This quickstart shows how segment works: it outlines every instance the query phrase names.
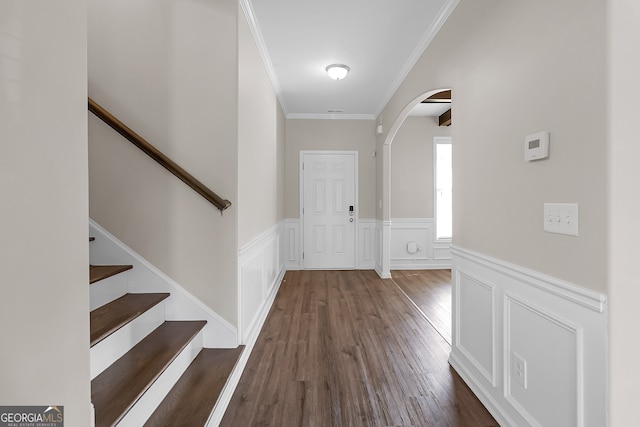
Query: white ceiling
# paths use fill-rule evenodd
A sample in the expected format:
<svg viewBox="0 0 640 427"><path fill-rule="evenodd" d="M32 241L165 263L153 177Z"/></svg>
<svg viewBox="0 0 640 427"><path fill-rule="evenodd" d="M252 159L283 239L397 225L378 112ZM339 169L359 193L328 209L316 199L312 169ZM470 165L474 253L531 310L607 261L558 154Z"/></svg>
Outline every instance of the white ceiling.
<svg viewBox="0 0 640 427"><path fill-rule="evenodd" d="M386 104L457 4L458 0L240 0L285 113L288 118L351 118L372 119L378 116ZM346 78L338 81L332 80L326 75L325 66L334 63L346 64L352 69Z"/></svg>

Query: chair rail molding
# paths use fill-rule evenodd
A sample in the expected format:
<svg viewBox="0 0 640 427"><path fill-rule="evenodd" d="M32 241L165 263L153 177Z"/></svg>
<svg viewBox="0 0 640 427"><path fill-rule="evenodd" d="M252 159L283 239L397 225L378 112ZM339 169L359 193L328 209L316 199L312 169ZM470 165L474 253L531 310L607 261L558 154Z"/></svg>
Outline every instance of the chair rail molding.
<svg viewBox="0 0 640 427"><path fill-rule="evenodd" d="M452 279L453 342L450 363L501 425L571 425L581 427L607 426L607 377L608 333L607 326L608 308L606 295L585 288L533 270L463 248L454 246L451 250L453 260Z"/></svg>

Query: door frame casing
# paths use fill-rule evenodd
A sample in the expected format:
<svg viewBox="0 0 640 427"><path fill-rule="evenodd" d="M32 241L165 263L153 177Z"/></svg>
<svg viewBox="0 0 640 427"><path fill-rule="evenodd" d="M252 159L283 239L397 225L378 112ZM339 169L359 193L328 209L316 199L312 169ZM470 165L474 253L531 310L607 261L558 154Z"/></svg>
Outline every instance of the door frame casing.
<svg viewBox="0 0 640 427"><path fill-rule="evenodd" d="M352 155L354 160L354 206L356 214L354 216L354 255L353 270L357 269L358 265L359 245L359 184L358 151L354 150L300 150L299 161L299 214L300 222L299 245L299 251L300 269L305 270L305 260L303 256L304 250L304 240L305 228L303 211L304 203L304 176L303 165L305 155Z"/></svg>

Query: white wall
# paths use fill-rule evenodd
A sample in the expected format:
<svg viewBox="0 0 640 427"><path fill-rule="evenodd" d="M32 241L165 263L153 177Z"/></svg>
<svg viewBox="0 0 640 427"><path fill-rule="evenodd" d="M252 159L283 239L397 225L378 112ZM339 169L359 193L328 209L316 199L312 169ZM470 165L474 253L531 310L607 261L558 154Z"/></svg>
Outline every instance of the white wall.
<svg viewBox="0 0 640 427"><path fill-rule="evenodd" d="M287 218L298 218L300 209L299 200L299 178L300 161L299 153L303 150L341 150L358 151L359 213L359 218L373 218L375 214L375 190L376 160L373 156L375 149L375 122L371 120L324 120L302 119L287 119L286 124L285 175L285 214Z"/></svg>
<svg viewBox="0 0 640 427"><path fill-rule="evenodd" d="M2 220L0 224L0 281L4 295L0 300L0 339L2 346L0 401L2 405L64 405L65 426L90 426L88 282L88 242L87 221L88 211L86 95L86 4L80 0L34 1L7 0L0 3L0 137L3 152L0 158L0 197L2 201Z"/></svg>
<svg viewBox="0 0 640 427"><path fill-rule="evenodd" d="M630 0L613 0L608 2L609 58L608 80L609 134L609 164L608 201L609 205L608 244L610 314L609 319L610 341L609 345L610 393L609 397L610 413L609 422L612 427L622 427L635 424L638 418L637 386L640 382L640 369L636 366L640 356L640 349L637 338L637 326L640 322L638 277L637 258L640 233L640 199L636 196L640 173L637 161L640 157L638 118L640 114L640 107L637 101L637 95L640 91L640 63L636 48L640 43L640 34L637 24L640 20L640 3Z"/></svg>
<svg viewBox="0 0 640 427"><path fill-rule="evenodd" d="M238 126L237 3L231 0L221 0L213 2L181 1L158 2L149 0L139 2L91 0L89 4L89 95L223 198L229 199L234 205L221 216L219 211L94 117L89 116L90 217L234 325L237 317Z"/></svg>
<svg viewBox="0 0 640 427"><path fill-rule="evenodd" d="M437 136L451 136L451 127L440 127L437 122L438 117L408 117L401 125L391 147L391 218L434 218L433 201L433 138Z"/></svg>

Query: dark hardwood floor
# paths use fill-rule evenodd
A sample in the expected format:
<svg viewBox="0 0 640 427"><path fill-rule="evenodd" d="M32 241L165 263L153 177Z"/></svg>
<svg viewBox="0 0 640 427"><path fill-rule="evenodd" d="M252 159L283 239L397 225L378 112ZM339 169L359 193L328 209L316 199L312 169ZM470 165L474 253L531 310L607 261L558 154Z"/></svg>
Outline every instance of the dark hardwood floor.
<svg viewBox="0 0 640 427"><path fill-rule="evenodd" d="M390 280L380 280L374 271L298 271L287 273L222 422L222 426L451 426L497 426L496 422L448 364L449 345Z"/></svg>
<svg viewBox="0 0 640 427"><path fill-rule="evenodd" d="M393 280L411 300L432 325L443 337L451 345L451 327L452 321L451 317L452 313L451 308L451 270L395 270L391 272Z"/></svg>

